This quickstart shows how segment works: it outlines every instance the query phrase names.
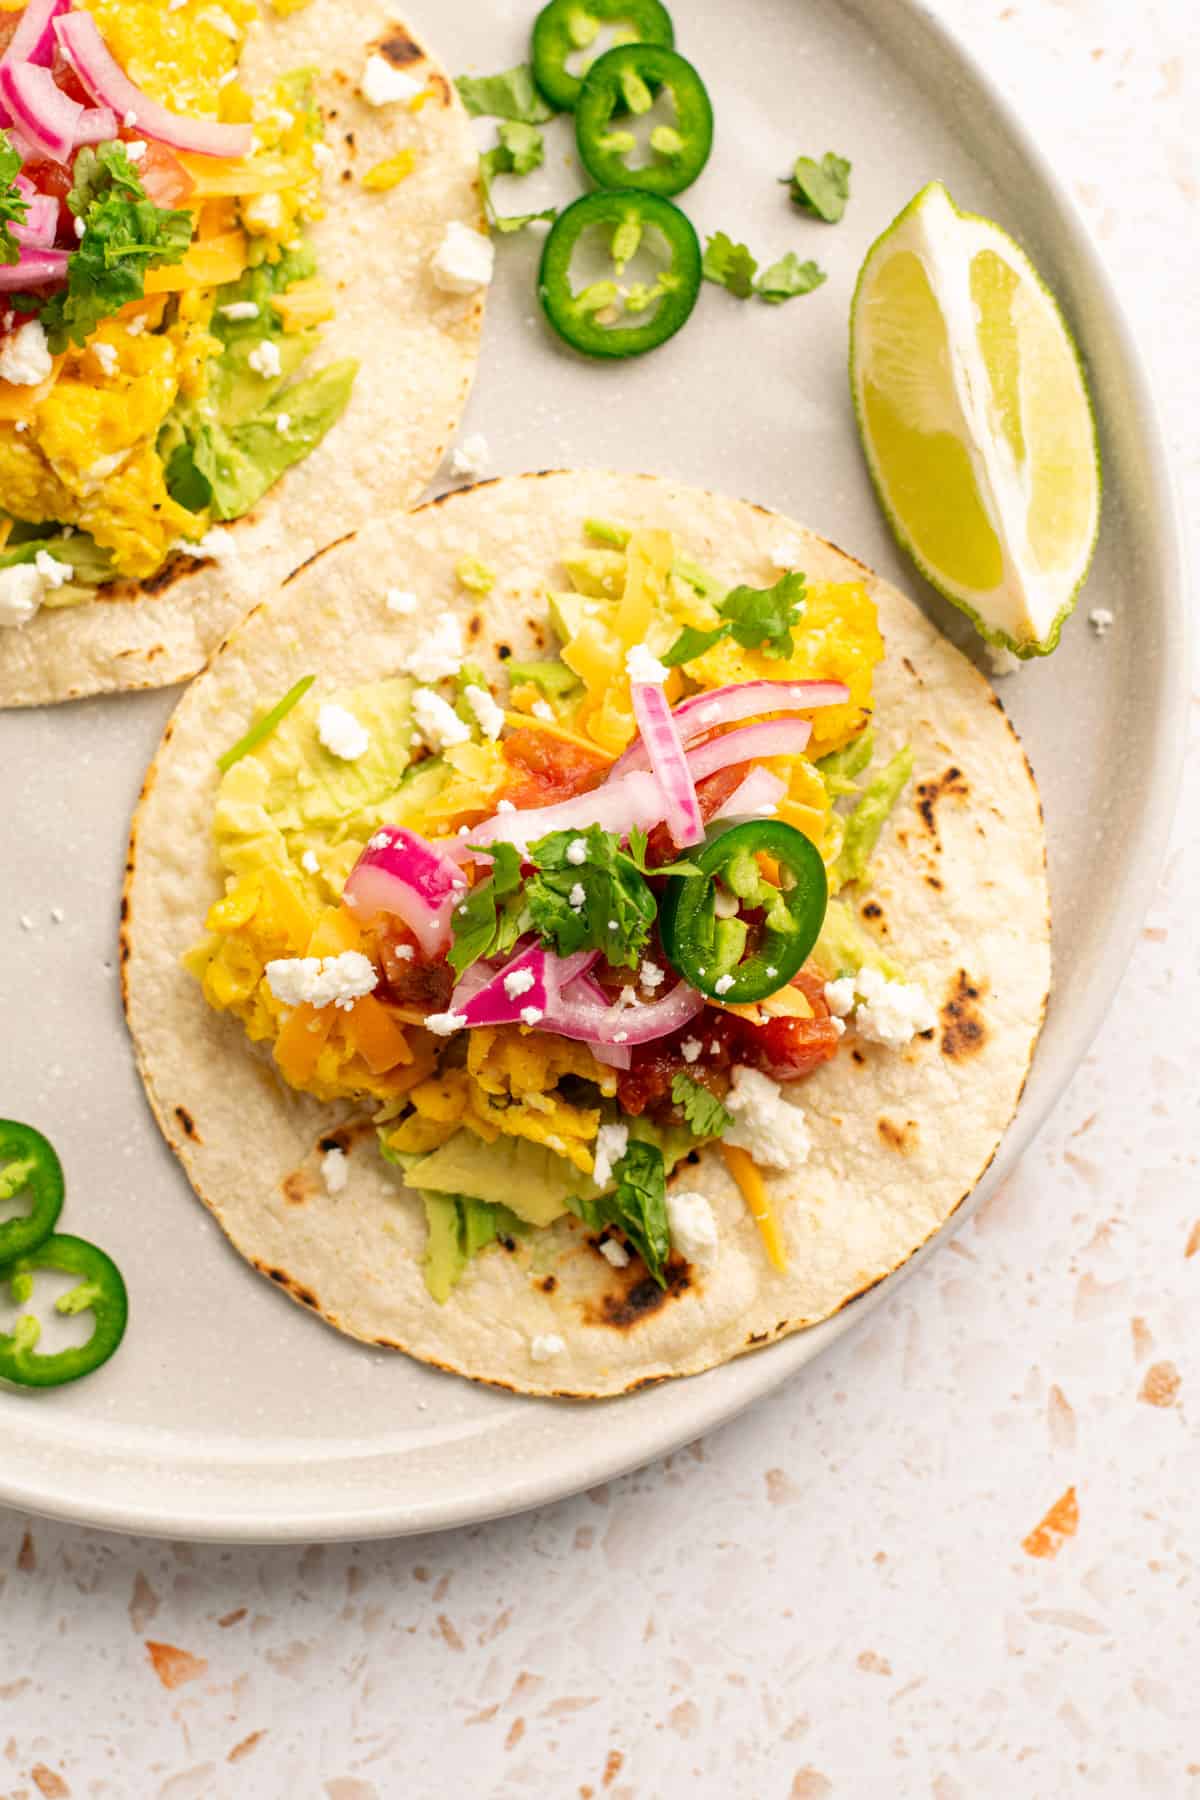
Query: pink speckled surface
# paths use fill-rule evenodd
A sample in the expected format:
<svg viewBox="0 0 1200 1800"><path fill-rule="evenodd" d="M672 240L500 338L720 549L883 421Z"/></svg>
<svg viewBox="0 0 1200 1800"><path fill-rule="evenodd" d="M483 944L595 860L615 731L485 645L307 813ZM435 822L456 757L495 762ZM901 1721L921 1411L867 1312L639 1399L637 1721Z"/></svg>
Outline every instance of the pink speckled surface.
<svg viewBox="0 0 1200 1800"><path fill-rule="evenodd" d="M1196 904L1200 858L1188 826L1198 799L1194 730L1181 828L1114 1017L1018 1174L947 1250L791 1386L712 1438L639 1474L549 1510L463 1533L355 1548L234 1550L124 1540L0 1513L0 1797L12 1800L313 1796L313 1800L542 1795L648 1800L685 1793L785 1800L884 1795L952 1800L1200 1795L1195 1426L1200 1230ZM1097 230L1157 374L1187 511L1200 512L1196 329L1200 24L1181 0L1038 0L1010 6L942 0L936 10L962 32L1040 132ZM1073 1487L1079 1526L1048 1558L1022 1548L1049 1508Z"/></svg>

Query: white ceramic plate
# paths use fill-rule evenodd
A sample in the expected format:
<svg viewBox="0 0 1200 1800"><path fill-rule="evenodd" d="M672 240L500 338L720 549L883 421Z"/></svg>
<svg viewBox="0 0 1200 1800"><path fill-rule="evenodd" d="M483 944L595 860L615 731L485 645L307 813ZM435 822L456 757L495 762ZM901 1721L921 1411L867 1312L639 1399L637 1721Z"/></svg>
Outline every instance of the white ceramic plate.
<svg viewBox="0 0 1200 1800"><path fill-rule="evenodd" d="M1089 362L1104 435L1108 493L1100 552L1084 608L1108 605L1122 622L1115 637L1099 642L1079 616L1052 661L1008 681L1002 690L1040 776L1050 831L1057 990L1022 1110L976 1200L1002 1180L1064 1086L1108 1008L1157 871L1175 796L1188 668L1180 549L1163 449L1138 357L1087 235L1045 161L978 70L915 0L775 0L693 0L675 7L681 48L706 74L717 108L715 159L684 202L702 230L728 229L772 260L788 246L820 259L831 278L818 293L773 310L707 289L694 323L669 347L629 367L593 367L563 353L542 327L532 285L539 243L528 235L501 244L482 372L468 427L488 435L498 472L590 463L649 470L751 497L798 516L921 596L957 642L968 633L900 560L873 502L853 427L844 372L849 298L866 247L922 183L940 176L961 204L995 218L1021 239L1063 299ZM160 693L0 718L0 764L6 783L0 940L1 1112L40 1124L61 1148L69 1182L65 1225L110 1247L130 1280L133 1324L122 1354L91 1382L47 1396L0 1395L0 1501L109 1527L212 1539L281 1540L385 1535L459 1524L544 1502L615 1475L700 1434L787 1379L880 1300L879 1288L825 1326L700 1378L604 1405L571 1406L506 1397L354 1345L312 1321L243 1265L190 1191L152 1123L129 1059L113 963L127 820L174 695ZM489 72L523 59L534 0L417 0L414 16L455 71ZM843 225L804 223L775 184L796 154L830 148L854 159L854 196ZM548 162L564 185L569 138L560 136Z"/></svg>

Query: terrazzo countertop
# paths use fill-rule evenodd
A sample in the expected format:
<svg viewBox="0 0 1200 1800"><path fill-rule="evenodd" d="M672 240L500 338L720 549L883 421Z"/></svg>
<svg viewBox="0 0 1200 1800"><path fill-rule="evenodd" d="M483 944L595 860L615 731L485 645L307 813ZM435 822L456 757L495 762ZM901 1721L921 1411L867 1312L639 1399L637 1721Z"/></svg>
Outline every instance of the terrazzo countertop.
<svg viewBox="0 0 1200 1800"><path fill-rule="evenodd" d="M1200 1138L1198 933L1200 762L1194 726L1182 826L1111 1021L1018 1174L939 1257L791 1386L709 1440L627 1479L542 1512L457 1534L352 1548L235 1550L128 1540L0 1512L0 1800L224 1800L378 1800L526 1794L644 1800L690 1792L755 1800L900 1797L1200 1796L1198 1444L1191 1416L1200 1389ZM1115 271L1157 374L1186 511L1200 515L1200 393L1196 377L1200 18L1185 0L940 0L939 9L1015 99L1070 179Z"/></svg>

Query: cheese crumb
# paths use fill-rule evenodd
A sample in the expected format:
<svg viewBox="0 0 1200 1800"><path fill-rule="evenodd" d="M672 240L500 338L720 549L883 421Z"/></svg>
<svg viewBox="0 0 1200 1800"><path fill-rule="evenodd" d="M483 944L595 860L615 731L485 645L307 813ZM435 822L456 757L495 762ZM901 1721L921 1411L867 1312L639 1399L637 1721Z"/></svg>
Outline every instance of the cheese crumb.
<svg viewBox="0 0 1200 1800"><path fill-rule="evenodd" d="M574 866L581 866L587 861L587 847L586 840L582 838L575 838L568 844L565 854L567 862Z"/></svg>
<svg viewBox="0 0 1200 1800"><path fill-rule="evenodd" d="M322 1177L327 1193L332 1197L342 1192L347 1187L349 1172L348 1160L344 1151L338 1148L332 1148L323 1156L320 1167Z"/></svg>
<svg viewBox="0 0 1200 1800"><path fill-rule="evenodd" d="M825 984L824 997L832 1015L843 1020L853 1011L855 1004L855 977L850 975Z"/></svg>
<svg viewBox="0 0 1200 1800"><path fill-rule="evenodd" d="M515 970L504 978L503 984L506 995L513 1001L529 991L537 984L533 969L525 968Z"/></svg>
<svg viewBox="0 0 1200 1800"><path fill-rule="evenodd" d="M421 682L433 682L456 674L463 660L464 654L462 627L460 620L452 614L445 614L435 622L434 626L408 654L404 664L405 671Z"/></svg>
<svg viewBox="0 0 1200 1800"><path fill-rule="evenodd" d="M515 813L517 809L514 803L506 799L501 798L496 804L496 810L498 814L508 814Z"/></svg>
<svg viewBox="0 0 1200 1800"><path fill-rule="evenodd" d="M381 54L373 53L367 59L360 82L361 95L375 108L398 103L411 103L423 90L423 84L403 70L397 69Z"/></svg>
<svg viewBox="0 0 1200 1800"><path fill-rule="evenodd" d="M629 1138L629 1126L622 1124L602 1124L599 1129L594 1150L593 1179L600 1188L612 1181L614 1165L626 1154Z"/></svg>
<svg viewBox="0 0 1200 1800"><path fill-rule="evenodd" d="M687 1063L694 1064L702 1054L703 1046L701 1041L693 1037L684 1040L680 1047L682 1055Z"/></svg>
<svg viewBox="0 0 1200 1800"><path fill-rule="evenodd" d="M552 1333L538 1335L533 1339L530 1349L531 1360L536 1363L544 1363L563 1353L567 1347L564 1340L559 1334Z"/></svg>
<svg viewBox="0 0 1200 1800"><path fill-rule="evenodd" d="M495 263L495 249L489 238L456 219L448 225L431 265L435 285L445 293L468 295L488 286L493 279Z"/></svg>
<svg viewBox="0 0 1200 1800"><path fill-rule="evenodd" d="M386 591L385 603L389 611L399 616L411 616L416 612L418 603L416 594L408 591L391 588Z"/></svg>
<svg viewBox="0 0 1200 1800"><path fill-rule="evenodd" d="M652 962L643 962L639 972L639 979L641 986L651 992L656 992L665 979L665 970Z"/></svg>
<svg viewBox="0 0 1200 1800"><path fill-rule="evenodd" d="M301 859L302 870L309 874L316 874L320 872L320 865L319 860L315 852L310 849L305 851Z"/></svg>
<svg viewBox="0 0 1200 1800"><path fill-rule="evenodd" d="M45 330L39 320L32 320L5 339L0 348L0 380L19 386L38 386L51 375L53 367L53 360L48 348Z"/></svg>
<svg viewBox="0 0 1200 1800"><path fill-rule="evenodd" d="M746 1150L757 1164L769 1168L791 1170L806 1162L812 1146L802 1111L786 1099L779 1085L767 1076L742 1064L733 1069L733 1084L724 1104L734 1115L734 1123L725 1134L725 1141Z"/></svg>
<svg viewBox="0 0 1200 1800"><path fill-rule="evenodd" d="M34 563L14 564L0 571L0 628L21 628L36 615L41 605L45 590L44 578Z"/></svg>
<svg viewBox="0 0 1200 1800"><path fill-rule="evenodd" d="M47 550L39 550L35 557L35 567L49 588L58 589L73 580L75 571L72 565L57 560Z"/></svg>
<svg viewBox="0 0 1200 1800"><path fill-rule="evenodd" d="M412 695L412 715L414 723L424 741L431 749L438 751L453 745L470 741L470 730L451 705L431 688L417 688Z"/></svg>
<svg viewBox="0 0 1200 1800"><path fill-rule="evenodd" d="M672 1190L667 1193L666 1202L672 1245L688 1262L700 1269L710 1269L717 1261L719 1245L717 1225L711 1204L705 1196L690 1190Z"/></svg>
<svg viewBox="0 0 1200 1800"><path fill-rule="evenodd" d="M319 741L330 753L344 761L356 761L366 753L370 744L369 734L353 713L336 703L324 703L319 708L317 724Z"/></svg>
<svg viewBox="0 0 1200 1800"><path fill-rule="evenodd" d="M464 697L478 723L484 738L493 741L498 739L504 723L504 712L487 689L472 683L465 688Z"/></svg>
<svg viewBox="0 0 1200 1800"><path fill-rule="evenodd" d="M248 321L258 318L260 314L260 308L256 302L248 300L243 300L223 305L217 309L220 315L234 322Z"/></svg>
<svg viewBox="0 0 1200 1800"><path fill-rule="evenodd" d="M782 539L775 544L769 553L771 563L774 568L782 572L789 572L799 569L805 561L804 549L799 540L793 537Z"/></svg>
<svg viewBox="0 0 1200 1800"><path fill-rule="evenodd" d="M295 1007L305 1003L319 1010L331 1004L342 1010L350 1010L355 1000L372 992L377 985L378 975L369 959L358 951L346 951L337 956L277 959L266 963L265 974L271 992L284 1006Z"/></svg>
<svg viewBox="0 0 1200 1800"><path fill-rule="evenodd" d="M629 1253L621 1243L614 1239L606 1238L599 1246L600 1253L613 1269L620 1269L628 1266L630 1259Z"/></svg>
<svg viewBox="0 0 1200 1800"><path fill-rule="evenodd" d="M1111 628L1114 622L1114 615L1110 609L1101 607L1092 610L1089 614L1089 623L1098 639L1104 637Z"/></svg>
<svg viewBox="0 0 1200 1800"><path fill-rule="evenodd" d="M272 339L263 339L247 356L248 366L264 379L278 378L282 372L281 359L278 345Z"/></svg>
<svg viewBox="0 0 1200 1800"><path fill-rule="evenodd" d="M436 1035L447 1036L467 1026L468 1020L466 1014L450 1011L428 1015L425 1020L425 1027Z"/></svg>
<svg viewBox="0 0 1200 1800"><path fill-rule="evenodd" d="M520 1014L521 1022L528 1027L532 1028L541 1022L544 1017L544 1010L534 1005L530 1005L522 1009Z"/></svg>
<svg viewBox="0 0 1200 1800"><path fill-rule="evenodd" d="M451 451L449 459L449 469L452 476L459 479L473 479L485 473L490 464L490 447L486 438L479 432L470 435Z"/></svg>
<svg viewBox="0 0 1200 1800"><path fill-rule="evenodd" d="M915 1035L935 1027L938 1015L924 990L917 985L888 980L875 970L866 968L855 979L860 1002L855 1018L856 1028L860 1037L891 1048L899 1048L909 1043Z"/></svg>
<svg viewBox="0 0 1200 1800"><path fill-rule="evenodd" d="M629 650L626 657L626 671L631 682L636 685L662 685L667 681L670 672L664 664L650 652L646 644L637 644Z"/></svg>
<svg viewBox="0 0 1200 1800"><path fill-rule="evenodd" d="M89 347L92 354L104 375L110 377L117 373L120 365L119 356L116 346L105 342L93 342Z"/></svg>
<svg viewBox="0 0 1200 1800"><path fill-rule="evenodd" d="M717 995L722 997L730 991L735 984L732 974L725 974L717 979L714 985L714 990Z"/></svg>
<svg viewBox="0 0 1200 1800"><path fill-rule="evenodd" d="M581 911L586 901L586 891L582 883L575 883L572 887L569 894L569 904L574 911Z"/></svg>

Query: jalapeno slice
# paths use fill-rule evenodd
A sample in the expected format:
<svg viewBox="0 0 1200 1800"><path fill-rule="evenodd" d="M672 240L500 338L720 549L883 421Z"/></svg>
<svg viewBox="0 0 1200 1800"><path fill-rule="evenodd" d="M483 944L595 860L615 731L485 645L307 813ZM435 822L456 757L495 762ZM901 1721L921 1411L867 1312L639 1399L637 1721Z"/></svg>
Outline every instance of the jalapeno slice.
<svg viewBox="0 0 1200 1800"><path fill-rule="evenodd" d="M625 42L641 42L673 46L674 32L670 15L659 0L552 0L538 16L533 29L532 62L535 79L544 96L559 110L574 111L583 85L583 77L571 74L566 66L569 58L593 44L603 24L612 24L620 28Z"/></svg>
<svg viewBox="0 0 1200 1800"><path fill-rule="evenodd" d="M642 192L600 192L582 197L562 212L545 241L540 271L539 294L547 319L564 340L587 355L605 358L623 358L645 353L670 339L688 320L696 304L702 282L702 254L696 232L687 217L668 201ZM647 228L656 229L666 241L672 258L653 286L635 285L622 289L615 280L597 282L576 294L571 283L571 261L582 234L592 225L611 228L612 252L618 275L637 252ZM645 324L625 326L617 322L624 313L650 312Z"/></svg>
<svg viewBox="0 0 1200 1800"><path fill-rule="evenodd" d="M713 139L713 112L708 92L695 68L673 50L641 42L613 49L598 59L586 76L575 114L577 147L586 170L600 186L610 189L630 188L665 196L679 194L699 177L710 156ZM661 124L650 133L651 162L632 168L625 159L637 148L634 132L613 122L623 109L636 116L647 113L662 90L671 93L677 117L675 125Z"/></svg>
<svg viewBox="0 0 1200 1800"><path fill-rule="evenodd" d="M48 1354L39 1354L36 1347L42 1331L39 1322L31 1313L18 1316L12 1334L0 1333L0 1380L34 1388L53 1388L79 1380L98 1369L114 1354L124 1335L129 1311L125 1284L115 1264L104 1252L81 1238L53 1234L33 1250L0 1268L0 1283L7 1282L18 1306L32 1298L38 1272L57 1271L80 1276L80 1282L55 1303L55 1311L69 1317L90 1310L94 1320L93 1334L85 1344Z"/></svg>
<svg viewBox="0 0 1200 1800"><path fill-rule="evenodd" d="M731 1005L754 1003L781 989L799 972L819 937L829 899L826 870L818 849L801 832L777 820L756 820L733 827L711 838L701 853L688 853L702 873L670 880L660 905L659 928L665 953L677 972L701 993ZM779 886L764 873L759 856L770 857L779 869ZM718 896L723 894L728 904L718 908Z"/></svg>
<svg viewBox="0 0 1200 1800"><path fill-rule="evenodd" d="M27 1190L33 1199L31 1212L0 1222L0 1266L35 1248L51 1234L62 1210L65 1188L63 1172L58 1156L47 1139L31 1127L12 1120L0 1120L0 1202L20 1198Z"/></svg>

